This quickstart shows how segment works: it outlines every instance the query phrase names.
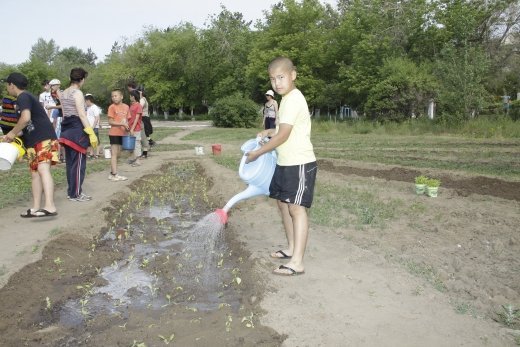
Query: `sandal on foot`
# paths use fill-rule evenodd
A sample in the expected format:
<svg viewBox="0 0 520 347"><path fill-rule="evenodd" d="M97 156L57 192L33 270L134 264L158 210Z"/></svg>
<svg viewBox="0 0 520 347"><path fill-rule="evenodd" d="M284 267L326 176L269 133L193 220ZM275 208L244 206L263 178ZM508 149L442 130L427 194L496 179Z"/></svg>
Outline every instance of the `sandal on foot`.
<svg viewBox="0 0 520 347"><path fill-rule="evenodd" d="M289 259L293 257L289 255L287 255L283 250L279 250L275 252L270 254L271 259L272 258L279 259Z"/></svg>
<svg viewBox="0 0 520 347"><path fill-rule="evenodd" d="M36 211L33 213L32 209L26 209L28 210L24 213L20 214L20 217L25 218L30 218L37 217L37 215L35 213Z"/></svg>
<svg viewBox="0 0 520 347"><path fill-rule="evenodd" d="M273 271L274 274L282 276L294 276L304 274L304 270L299 272L289 267L284 265L280 265L278 268ZM278 270L283 270L281 271L276 271Z"/></svg>
<svg viewBox="0 0 520 347"><path fill-rule="evenodd" d="M34 216L37 217L50 217L55 216L58 214L57 211L53 212L49 212L48 210L44 209L40 209L36 211L35 210Z"/></svg>

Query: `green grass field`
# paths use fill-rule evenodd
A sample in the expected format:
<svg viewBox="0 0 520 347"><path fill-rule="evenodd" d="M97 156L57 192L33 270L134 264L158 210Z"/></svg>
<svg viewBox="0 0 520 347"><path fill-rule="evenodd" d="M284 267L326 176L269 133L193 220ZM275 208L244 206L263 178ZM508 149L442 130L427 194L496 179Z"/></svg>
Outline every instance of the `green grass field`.
<svg viewBox="0 0 520 347"><path fill-rule="evenodd" d="M417 131L404 124L401 129L393 126L386 127L372 127L372 131L358 131L366 125L357 124L321 122L314 125L312 139L318 159L346 160L397 165L413 168L427 168L448 170L471 174L481 174L516 180L520 179L520 138L489 138L465 136L458 134L448 134L436 135L431 131L421 130L422 134L412 134ZM220 164L234 170L238 167L241 155L240 145L247 140L255 137L259 129L236 129L206 128L186 136L185 140L196 141L203 145L210 145L214 143L223 143L236 145L236 150L226 151L214 159ZM30 193L30 177L26 163L15 163L11 170L0 172L0 179L2 183L2 193L0 197L0 208L20 200L26 200ZM60 165L51 170L57 187L66 184L64 165ZM153 138L158 141L181 130L180 129L159 127L154 130ZM86 174L109 169L107 161L89 161ZM154 151L171 151L192 148L191 144L184 145L158 145ZM100 134L102 146L108 143L107 129L103 129Z"/></svg>

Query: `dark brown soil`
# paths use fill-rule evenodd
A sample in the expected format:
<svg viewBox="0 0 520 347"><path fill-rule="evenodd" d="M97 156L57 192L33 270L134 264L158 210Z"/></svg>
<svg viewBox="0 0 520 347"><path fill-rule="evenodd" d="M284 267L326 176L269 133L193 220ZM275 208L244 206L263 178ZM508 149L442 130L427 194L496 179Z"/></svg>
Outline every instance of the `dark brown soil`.
<svg viewBox="0 0 520 347"><path fill-rule="evenodd" d="M470 194L488 195L510 200L520 201L520 182L511 182L489 177L479 176L471 178L457 179L445 174L435 175L442 183L442 187L453 189L459 196L467 196ZM356 175L364 177L375 177L391 181L413 182L415 177L422 174L420 171L416 170L397 167L385 170L353 167L345 165L337 165L330 161L324 160L319 160L319 168L330 172L339 173L346 175Z"/></svg>

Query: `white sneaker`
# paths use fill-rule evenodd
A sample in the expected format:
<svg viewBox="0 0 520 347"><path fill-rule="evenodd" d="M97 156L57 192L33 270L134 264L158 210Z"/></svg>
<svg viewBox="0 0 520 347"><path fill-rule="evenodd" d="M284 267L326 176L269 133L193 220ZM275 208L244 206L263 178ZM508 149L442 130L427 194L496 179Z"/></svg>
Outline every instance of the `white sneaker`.
<svg viewBox="0 0 520 347"><path fill-rule="evenodd" d="M74 198L70 197L68 197L68 200L71 201L84 202L92 200L92 197L87 195L83 193L81 193L78 197Z"/></svg>
<svg viewBox="0 0 520 347"><path fill-rule="evenodd" d="M114 174L110 174L108 178L111 181L123 181L128 179L127 177L118 175L119 174L112 175Z"/></svg>

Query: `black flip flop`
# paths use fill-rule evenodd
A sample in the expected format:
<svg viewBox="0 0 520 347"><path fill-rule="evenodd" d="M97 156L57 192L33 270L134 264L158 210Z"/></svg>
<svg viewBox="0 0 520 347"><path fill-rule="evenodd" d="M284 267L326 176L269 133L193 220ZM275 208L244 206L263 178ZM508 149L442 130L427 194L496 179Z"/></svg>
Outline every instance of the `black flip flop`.
<svg viewBox="0 0 520 347"><path fill-rule="evenodd" d="M283 270L289 270L289 273L284 273L273 271L274 274L282 276L293 276L300 275L304 274L304 271L298 272L295 270L289 267L284 265L281 265L277 268Z"/></svg>
<svg viewBox="0 0 520 347"><path fill-rule="evenodd" d="M36 211L35 212L33 216L36 217L50 217L55 216L58 214L57 211L53 212L50 212L45 209L40 209Z"/></svg>
<svg viewBox="0 0 520 347"><path fill-rule="evenodd" d="M281 257L277 256L269 255L272 257L270 258L279 259L290 259L293 257L288 255L282 250L277 250L279 251L274 252L274 254L278 254L282 255Z"/></svg>
<svg viewBox="0 0 520 347"><path fill-rule="evenodd" d="M20 217L25 218L30 218L37 217L32 211L32 209L28 209L25 213L21 214L20 213Z"/></svg>

